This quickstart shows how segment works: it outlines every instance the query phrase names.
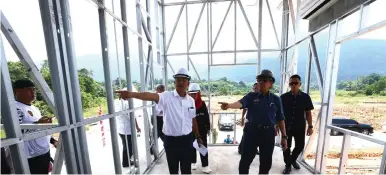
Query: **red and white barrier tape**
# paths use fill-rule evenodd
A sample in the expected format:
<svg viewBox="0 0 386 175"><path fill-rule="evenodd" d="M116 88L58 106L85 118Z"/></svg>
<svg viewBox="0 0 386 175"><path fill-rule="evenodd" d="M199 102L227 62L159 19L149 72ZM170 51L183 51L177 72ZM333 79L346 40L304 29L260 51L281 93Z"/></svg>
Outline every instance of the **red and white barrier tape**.
<svg viewBox="0 0 386 175"><path fill-rule="evenodd" d="M100 122L101 129L101 133L103 146L104 148L106 144L105 140L104 127L102 119ZM99 116L103 115L102 114L102 110L101 106L99 106L98 113Z"/></svg>

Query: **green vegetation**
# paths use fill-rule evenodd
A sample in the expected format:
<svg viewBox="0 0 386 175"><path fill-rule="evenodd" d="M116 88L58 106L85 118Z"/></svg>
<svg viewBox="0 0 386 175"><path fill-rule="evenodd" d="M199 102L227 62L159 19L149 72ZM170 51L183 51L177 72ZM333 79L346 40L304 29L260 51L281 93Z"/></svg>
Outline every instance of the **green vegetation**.
<svg viewBox="0 0 386 175"><path fill-rule="evenodd" d="M352 81L342 81L337 84L337 88L341 90L349 91L349 93L337 94L338 95L358 96L363 95L369 96L372 95L386 96L386 76L381 76L383 75L373 73L367 76L360 77L356 80Z"/></svg>
<svg viewBox="0 0 386 175"><path fill-rule="evenodd" d="M104 98L106 94L103 86L104 84L96 81L92 78L93 72L89 70L85 69L79 69L78 72L80 89L81 93L82 105L84 111L88 111L100 105L106 104L106 100ZM29 75L26 69L21 62L8 62L8 66L10 74L11 80L13 82L19 79L30 79ZM37 92L37 99L33 104L38 107L41 111L42 115L49 116L53 116L53 113L47 104L44 100L40 92ZM52 85L50 73L47 60L45 60L42 66L40 71L48 85L52 90Z"/></svg>

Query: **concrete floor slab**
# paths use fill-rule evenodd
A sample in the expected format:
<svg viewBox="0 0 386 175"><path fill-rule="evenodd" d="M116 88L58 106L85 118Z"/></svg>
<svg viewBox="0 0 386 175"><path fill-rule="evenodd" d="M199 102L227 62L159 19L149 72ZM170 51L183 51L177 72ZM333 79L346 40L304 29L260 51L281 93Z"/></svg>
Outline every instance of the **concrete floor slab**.
<svg viewBox="0 0 386 175"><path fill-rule="evenodd" d="M238 168L240 157L237 151L237 146L213 146L209 148L209 165L213 172L210 174L238 174ZM282 169L283 171L285 165L283 161L283 157L282 153L281 148L275 147L273 158L273 162L270 174L282 174ZM164 154L154 167L149 174L167 174L169 173L166 159L166 155ZM259 168L259 158L260 157L256 156L250 167L250 174L258 174ZM299 170L292 169L292 174L313 174L303 167ZM197 161L198 159L197 166L197 170L193 170L191 174L203 174L201 166L200 158L198 156Z"/></svg>

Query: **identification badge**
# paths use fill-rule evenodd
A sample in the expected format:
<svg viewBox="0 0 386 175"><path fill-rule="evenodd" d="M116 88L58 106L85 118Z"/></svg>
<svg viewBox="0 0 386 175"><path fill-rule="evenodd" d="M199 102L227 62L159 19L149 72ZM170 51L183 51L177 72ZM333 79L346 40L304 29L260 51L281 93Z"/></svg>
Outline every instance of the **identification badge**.
<svg viewBox="0 0 386 175"><path fill-rule="evenodd" d="M257 104L259 102L259 98L258 98L254 100L254 104Z"/></svg>

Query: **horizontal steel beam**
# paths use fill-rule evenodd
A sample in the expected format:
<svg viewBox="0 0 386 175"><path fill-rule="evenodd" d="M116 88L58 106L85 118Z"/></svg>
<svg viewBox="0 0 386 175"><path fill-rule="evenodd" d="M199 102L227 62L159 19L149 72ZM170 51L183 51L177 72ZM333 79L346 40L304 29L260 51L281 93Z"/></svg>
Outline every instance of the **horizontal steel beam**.
<svg viewBox="0 0 386 175"><path fill-rule="evenodd" d="M58 124L20 124L20 129L46 129L59 126ZM0 124L0 129L2 130L4 129L4 125L2 124Z"/></svg>
<svg viewBox="0 0 386 175"><path fill-rule="evenodd" d="M310 33L305 37L301 39L286 47L285 50L287 50L293 47L303 41L307 39L307 38L316 34L328 27L329 27L330 24L335 23L335 21L342 19L347 16L353 13L358 10L360 10L361 6L364 5L368 4L375 0L367 0L366 2L362 3L362 5L352 9L338 18L332 20L332 21L316 30L315 31Z"/></svg>
<svg viewBox="0 0 386 175"><path fill-rule="evenodd" d="M261 51L262 52L279 52L282 50L278 49L252 49L248 50L225 50L221 51L203 52L189 52L189 55L194 55L207 54L211 54L228 53L253 53ZM187 53L170 53L166 55L169 56L174 56L187 55Z"/></svg>
<svg viewBox="0 0 386 175"><path fill-rule="evenodd" d="M21 139L17 138L7 138L5 139L1 139L1 148L10 146L11 145L17 144L22 142Z"/></svg>
<svg viewBox="0 0 386 175"><path fill-rule="evenodd" d="M256 63L239 63L233 64L235 63L231 63L229 64L215 64L209 65L214 67L217 66L233 66L248 65L254 65L255 67Z"/></svg>
<svg viewBox="0 0 386 175"><path fill-rule="evenodd" d="M80 127L94 123L99 122L99 121L108 119L133 112L144 109L145 108L150 108L154 106L155 105L147 105L140 107L134 108L130 110L125 110L112 114L108 114L100 116L98 116L86 119L82 122L80 122L73 124L64 126L60 126L43 130L31 133L25 134L20 138L11 138L4 140L5 141L7 145L4 145L2 140L1 148L2 147L11 145L16 144L22 141L26 141L34 139L39 138L57 133L75 128ZM6 141L6 140L8 140L10 141ZM13 139L11 140L8 139Z"/></svg>
<svg viewBox="0 0 386 175"><path fill-rule="evenodd" d="M337 44L352 39L361 35L363 35L372 31L382 28L386 26L386 20L384 20L368 27L362 29L358 31L353 33L340 38L336 41Z"/></svg>
<svg viewBox="0 0 386 175"><path fill-rule="evenodd" d="M162 5L167 6L174 6L178 5L193 4L199 4L207 2L211 2L213 3L220 2L235 1L233 0L204 0L190 1L184 2L186 1L181 0L181 2L165 3Z"/></svg>
<svg viewBox="0 0 386 175"><path fill-rule="evenodd" d="M386 145L386 141L381 140L373 137L356 132L349 130L334 126L330 125L327 125L327 128L333 130L337 131L346 135L351 135L349 136L357 137L361 139L365 140L382 145Z"/></svg>

